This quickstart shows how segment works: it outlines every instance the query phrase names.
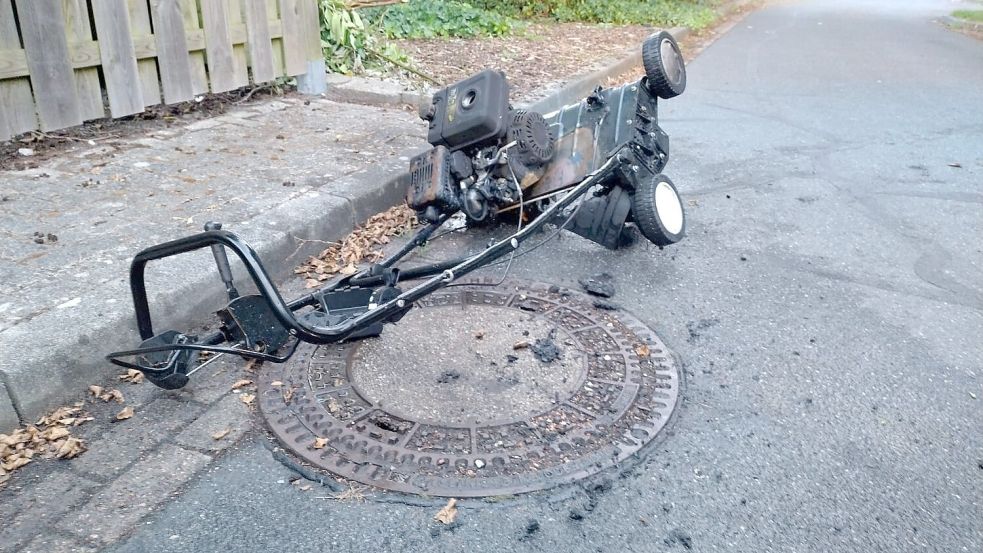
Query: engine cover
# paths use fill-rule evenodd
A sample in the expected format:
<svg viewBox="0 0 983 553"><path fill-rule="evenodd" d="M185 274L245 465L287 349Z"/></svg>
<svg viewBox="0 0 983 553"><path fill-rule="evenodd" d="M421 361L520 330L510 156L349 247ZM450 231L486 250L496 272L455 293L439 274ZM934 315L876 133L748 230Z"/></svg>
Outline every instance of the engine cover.
<svg viewBox="0 0 983 553"><path fill-rule="evenodd" d="M428 142L435 146L442 145L453 151L488 141L498 140L505 135L509 122L509 84L503 72L489 69L439 91L434 94L432 107L422 116L429 121Z"/></svg>
<svg viewBox="0 0 983 553"><path fill-rule="evenodd" d="M454 212L460 207L453 185L452 172L452 154L445 146L438 146L413 158L410 160L409 185L407 192L407 205L417 211L424 211L429 207L433 206L440 212Z"/></svg>

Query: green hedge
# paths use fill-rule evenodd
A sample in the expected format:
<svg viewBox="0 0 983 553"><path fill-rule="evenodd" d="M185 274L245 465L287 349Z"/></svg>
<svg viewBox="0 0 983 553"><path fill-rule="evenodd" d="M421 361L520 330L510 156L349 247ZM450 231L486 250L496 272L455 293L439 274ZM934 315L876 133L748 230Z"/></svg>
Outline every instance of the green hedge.
<svg viewBox="0 0 983 553"><path fill-rule="evenodd" d="M388 38L418 38L496 36L506 34L512 31L517 24L513 19L494 10L479 9L468 3L455 0L411 0L407 3L386 7L366 9L362 11L368 23L379 27Z"/></svg>
<svg viewBox="0 0 983 553"><path fill-rule="evenodd" d="M472 4L476 7L516 17L550 17L560 21L574 21L596 23L657 25L662 26L689 26L695 28L701 28L710 24L714 18L713 6L718 2L714 0L472 0Z"/></svg>

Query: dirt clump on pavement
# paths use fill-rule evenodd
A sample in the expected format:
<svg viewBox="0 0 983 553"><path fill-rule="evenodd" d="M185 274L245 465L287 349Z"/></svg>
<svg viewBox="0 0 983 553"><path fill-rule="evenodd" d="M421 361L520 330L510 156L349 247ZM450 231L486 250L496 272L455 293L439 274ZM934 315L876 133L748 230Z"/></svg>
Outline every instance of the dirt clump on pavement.
<svg viewBox="0 0 983 553"><path fill-rule="evenodd" d="M601 273L594 275L579 279L579 283L588 294L605 298L610 298L614 296L616 291L613 281L613 277L607 273Z"/></svg>

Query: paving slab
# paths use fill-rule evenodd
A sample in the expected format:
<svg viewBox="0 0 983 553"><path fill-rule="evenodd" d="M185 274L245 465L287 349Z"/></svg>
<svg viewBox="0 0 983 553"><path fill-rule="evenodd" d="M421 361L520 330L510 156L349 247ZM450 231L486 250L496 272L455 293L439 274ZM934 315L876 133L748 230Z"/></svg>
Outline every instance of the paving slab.
<svg viewBox="0 0 983 553"><path fill-rule="evenodd" d="M142 518L148 514L158 505L166 501L170 495L209 463L210 457L201 453L175 447L159 451L115 480L97 494L87 503L58 524L58 529L93 544L114 541L126 534Z"/></svg>
<svg viewBox="0 0 983 553"><path fill-rule="evenodd" d="M324 247L322 242L340 238L369 215L396 204L403 195L399 177L405 170L409 157L425 147L423 125L412 113L287 96L264 108L242 107L216 119L154 132L149 136L107 141L51 159L30 170L0 172L4 202L0 203L0 233L5 237L0 252L0 370L10 401L0 392L0 425L11 426L10 402L23 420L78 395L87 384L111 377L115 369L102 358L107 353L138 345L127 278L130 259L141 248L198 232L206 221L218 220L253 244L276 281L290 276L293 266ZM147 284L157 329L184 328L222 306L224 293L207 249L148 265Z"/></svg>
<svg viewBox="0 0 983 553"><path fill-rule="evenodd" d="M18 494L15 500L5 501L0 510L0 518L4 521L0 527L0 550L4 551L13 550L47 531L60 518L73 508L84 501L99 484L63 470L17 481L17 486L29 493Z"/></svg>
<svg viewBox="0 0 983 553"><path fill-rule="evenodd" d="M102 436L88 445L88 451L69 462L72 470L78 473L110 480L136 461L143 454L169 438L171 434L193 419L202 411L202 407L196 404L168 398L159 398L143 408L136 409L132 418L112 424Z"/></svg>

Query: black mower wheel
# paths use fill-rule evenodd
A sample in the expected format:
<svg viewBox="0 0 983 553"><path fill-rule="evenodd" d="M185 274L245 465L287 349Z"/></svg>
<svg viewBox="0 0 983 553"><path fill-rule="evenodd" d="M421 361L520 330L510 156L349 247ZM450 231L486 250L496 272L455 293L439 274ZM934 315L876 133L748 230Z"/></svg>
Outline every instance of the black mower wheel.
<svg viewBox="0 0 983 553"><path fill-rule="evenodd" d="M670 245L679 241L683 238L685 231L685 215L682 203L674 185L668 177L660 174L649 180L643 181L636 189L632 198L632 214L634 222L642 234L651 242L660 247Z"/></svg>
<svg viewBox="0 0 983 553"><path fill-rule="evenodd" d="M686 87L686 73L685 64L680 49L671 34L665 31L661 31L646 39L642 48L642 58L650 91L663 99L670 99L683 93Z"/></svg>

